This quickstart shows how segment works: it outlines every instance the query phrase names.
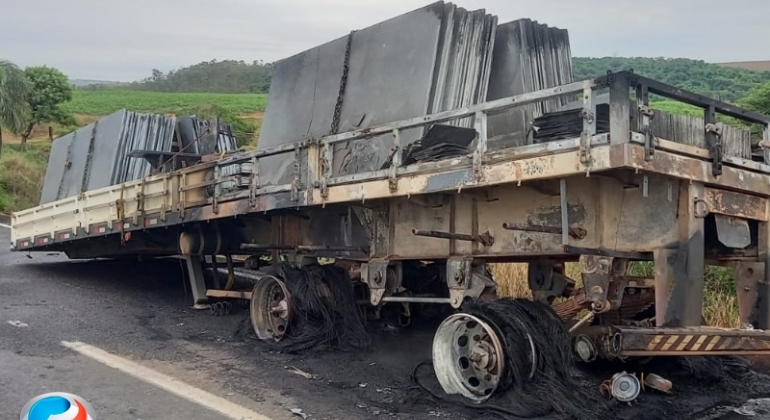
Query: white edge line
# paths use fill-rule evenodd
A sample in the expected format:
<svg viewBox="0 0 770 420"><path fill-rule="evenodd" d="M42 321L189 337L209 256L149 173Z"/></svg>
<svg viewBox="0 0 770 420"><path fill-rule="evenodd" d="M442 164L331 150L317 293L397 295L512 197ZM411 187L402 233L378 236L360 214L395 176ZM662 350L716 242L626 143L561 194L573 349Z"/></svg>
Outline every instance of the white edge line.
<svg viewBox="0 0 770 420"><path fill-rule="evenodd" d="M235 420L271 420L270 418L253 411L210 393L187 384L179 380L92 346L81 342L73 342L61 341L62 345L77 352L82 355L146 382L178 396Z"/></svg>
<svg viewBox="0 0 770 420"><path fill-rule="evenodd" d="M4 224L0 223L0 227L7 228L7 229L11 229L13 228L9 225Z"/></svg>

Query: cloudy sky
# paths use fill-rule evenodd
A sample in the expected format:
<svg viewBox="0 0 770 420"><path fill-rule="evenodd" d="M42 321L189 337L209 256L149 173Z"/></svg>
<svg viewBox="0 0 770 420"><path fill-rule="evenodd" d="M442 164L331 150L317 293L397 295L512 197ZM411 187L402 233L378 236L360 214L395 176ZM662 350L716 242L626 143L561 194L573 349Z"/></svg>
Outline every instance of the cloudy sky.
<svg viewBox="0 0 770 420"><path fill-rule="evenodd" d="M264 60L273 61L347 34L352 29L359 29L429 4L428 0L48 0L0 0L3 18L0 27L0 56L23 66L45 64L57 67L73 78L128 81L147 77L154 67L165 71L212 59ZM457 0L455 4L468 9L484 8L504 22L526 17L569 30L573 56L635 56L686 57L715 62L770 59L770 0Z"/></svg>

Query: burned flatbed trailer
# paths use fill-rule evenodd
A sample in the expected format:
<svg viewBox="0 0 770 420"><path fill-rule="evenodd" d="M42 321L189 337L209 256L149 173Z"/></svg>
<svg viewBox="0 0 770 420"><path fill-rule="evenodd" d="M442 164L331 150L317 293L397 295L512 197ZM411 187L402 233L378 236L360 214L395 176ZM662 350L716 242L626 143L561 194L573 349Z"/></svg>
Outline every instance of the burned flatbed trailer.
<svg viewBox="0 0 770 420"><path fill-rule="evenodd" d="M770 254L770 153L755 161L746 146L727 134L733 127L717 122L717 113L759 126L763 133L762 148L770 138L768 117L625 71L601 77L372 127L305 140L265 150L237 153L225 158L86 193L12 214L12 248L17 252L61 250L72 258L183 255L187 261L196 305L221 297L250 298L254 329L263 340L279 339L289 326L288 290L278 276L266 276L252 290L206 287L200 263L204 255L281 255L300 266L324 256L348 267L354 279L367 287L369 305L443 303L458 309L464 302L494 294L494 282L484 268L490 262L529 262L529 284L535 299L552 304L557 314L569 324L577 354L583 359L662 355L770 354ZM446 368L438 375L445 390L478 400L486 399L499 381L503 348L493 325L461 313L450 316L439 329L434 344L434 362ZM531 141L514 138L510 146L490 151L487 122L493 115L563 97L567 105L560 111L542 116L540 131L561 131L558 136ZM706 264L727 265L735 270L742 330L727 330L701 326ZM415 126L448 130L447 138L468 134L452 122L471 117L473 139L467 153L427 162L402 164L400 133ZM386 135L394 153L388 165L378 170L342 176L331 173L335 144ZM650 108L649 96L653 94L703 108L703 117L684 129L689 138L666 138L652 127L657 111ZM430 296L410 294L405 288L405 267L419 261L431 261L441 267L444 292ZM261 160L277 155L296 160L291 182L277 185L262 183ZM627 275L629 261L654 261L654 279ZM580 261L582 288L563 274L564 261ZM467 347L468 338L480 335L487 338ZM576 324L575 317L584 309L590 314ZM554 130L556 120L567 123Z"/></svg>

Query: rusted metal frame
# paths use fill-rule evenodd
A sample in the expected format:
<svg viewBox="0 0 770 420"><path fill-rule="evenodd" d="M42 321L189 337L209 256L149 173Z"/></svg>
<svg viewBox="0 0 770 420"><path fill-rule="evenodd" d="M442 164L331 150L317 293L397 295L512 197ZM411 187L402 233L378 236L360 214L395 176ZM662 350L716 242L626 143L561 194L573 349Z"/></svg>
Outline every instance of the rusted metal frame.
<svg viewBox="0 0 770 420"><path fill-rule="evenodd" d="M610 142L612 145L626 143L630 140L630 120L631 116L630 109L630 95L629 91L630 87L628 75L622 72L608 75L607 80L609 87L609 124Z"/></svg>
<svg viewBox="0 0 770 420"><path fill-rule="evenodd" d="M166 205L170 198L170 189L169 185L172 181L172 176L168 173L163 176L163 191L159 195L163 197L163 203L160 210L160 220L164 222L166 221L166 216L170 206Z"/></svg>
<svg viewBox="0 0 770 420"><path fill-rule="evenodd" d="M752 111L721 101L679 88L651 79L627 71L623 71L602 77L596 80L597 85L607 84L607 80L611 77L617 80L621 78L631 81L635 86L640 85L646 86L649 93L654 94L702 108L713 107L715 111L721 114L733 117L743 121L765 125L770 124L770 117L756 112Z"/></svg>
<svg viewBox="0 0 770 420"><path fill-rule="evenodd" d="M142 178L140 184L137 186L139 190L136 195L136 199L137 207L134 212L132 224L136 225L139 223L138 220L141 214L142 219L144 216L144 207L145 199L144 194L145 184L146 178Z"/></svg>
<svg viewBox="0 0 770 420"><path fill-rule="evenodd" d="M679 208L679 246L675 249L655 249L656 301L656 325L670 327L697 326L701 324L703 305L705 265L705 239L704 222L707 211L704 198L704 188L702 184L682 181L680 185Z"/></svg>
<svg viewBox="0 0 770 420"><path fill-rule="evenodd" d="M561 178L559 182L560 209L561 223L562 245L567 246L569 243L569 225L568 214L569 210L568 207L567 186L567 182L566 178Z"/></svg>
<svg viewBox="0 0 770 420"><path fill-rule="evenodd" d="M321 155L320 144L314 139L310 139L307 148L307 165L308 171L307 188L318 188L320 184L319 183L322 175L321 164Z"/></svg>
<svg viewBox="0 0 770 420"><path fill-rule="evenodd" d="M770 330L770 222L759 222L758 249L758 260L764 263L764 273L757 287L757 298L755 307L752 318L752 323L756 328L764 330ZM770 205L766 210L770 221Z"/></svg>
<svg viewBox="0 0 770 420"><path fill-rule="evenodd" d="M583 130L580 139L580 158L582 163L590 166L591 160L591 151L590 153L591 144L596 133L596 124L597 116L595 100L595 93L590 84L584 82L583 95L583 110L580 112L583 119Z"/></svg>
<svg viewBox="0 0 770 420"><path fill-rule="evenodd" d="M181 172L179 175L180 179L179 188L178 195L179 193L179 208L178 212L181 219L184 219L185 215L185 211L187 203L187 191L183 188L186 186L187 178L187 173Z"/></svg>
<svg viewBox="0 0 770 420"><path fill-rule="evenodd" d="M770 165L770 124L765 124L763 127L763 139L761 143L762 148L763 152L763 161L766 165Z"/></svg>
<svg viewBox="0 0 770 420"><path fill-rule="evenodd" d="M760 221L768 221L767 208L770 201L768 198L712 188L704 188L704 198L709 213L714 213L728 216Z"/></svg>
<svg viewBox="0 0 770 420"><path fill-rule="evenodd" d="M641 129L644 136L645 159L649 161L653 158L655 150L654 138L651 132L650 125L650 121L654 114L653 110L649 106L649 93L646 85L636 85L636 98L637 106L641 120Z"/></svg>
<svg viewBox="0 0 770 420"><path fill-rule="evenodd" d="M675 142L670 140L663 139L655 137L656 148L660 150L686 155L692 157L710 160L711 154L709 150L703 149L698 147ZM722 160L723 165L733 166L757 172L770 173L770 165L763 163L728 155L723 155ZM632 132L630 142L643 145L645 144L644 135L640 133Z"/></svg>
<svg viewBox="0 0 770 420"><path fill-rule="evenodd" d="M657 150L655 159L648 162L644 161L644 148L634 144L618 145L611 153L611 167L624 167L661 174L688 181L701 182L707 185L711 185L755 195L770 196L770 185L767 174L761 174L742 169L730 167L723 167L723 174L717 178L711 172L711 164L694 158Z"/></svg>
<svg viewBox="0 0 770 420"><path fill-rule="evenodd" d="M400 129L394 129L392 133L393 138L392 157L390 166L388 170L389 186L392 192L396 192L398 187L397 180L397 173L398 169L401 165L402 161L402 155L401 142Z"/></svg>
<svg viewBox="0 0 770 420"><path fill-rule="evenodd" d="M328 198L324 200L317 196L312 197L311 204L347 202L449 191L455 191L467 188L488 186L532 180L563 178L585 173L585 166L580 163L577 149L569 152L483 165L486 176L484 183L478 183L474 180L472 169L464 168L452 168L429 174L409 175L398 177L399 187L397 193L391 193L387 180L376 180L357 183L356 185L330 186ZM598 146L594 149L592 167L594 171L611 170L610 159L611 146ZM451 182L443 182L444 178Z"/></svg>
<svg viewBox="0 0 770 420"><path fill-rule="evenodd" d="M214 169L214 178L215 182L214 187L214 193L212 199L212 210L215 215L219 212L219 201L221 193L221 179L220 181L221 173L221 166L217 165Z"/></svg>
<svg viewBox="0 0 770 420"><path fill-rule="evenodd" d="M476 146L473 152L473 160L474 178L479 182L483 181L484 175L482 169L483 161L487 151L487 115L482 111L475 112L474 121L474 128L476 132Z"/></svg>
<svg viewBox="0 0 770 420"><path fill-rule="evenodd" d="M242 299L251 300L252 296L252 291L242 291L224 290L206 289L206 297L223 298Z"/></svg>
<svg viewBox="0 0 770 420"><path fill-rule="evenodd" d="M757 306L761 284L764 283L764 274L765 266L764 262L748 261L736 261L723 264L733 270L737 295L740 322L742 328L753 325L754 317L759 314L754 310Z"/></svg>
<svg viewBox="0 0 770 420"><path fill-rule="evenodd" d="M252 169L250 180L249 193L249 201L250 207L255 208L257 205L257 199L256 192L258 188L259 184L259 169L258 160L254 155L251 159Z"/></svg>
<svg viewBox="0 0 770 420"><path fill-rule="evenodd" d="M503 223L503 228L507 230L520 231L533 232L557 234L562 234L563 230L561 226L555 226L535 225L510 222ZM569 236L574 239L584 239L588 232L585 229L577 227L578 228L569 227L568 230Z"/></svg>
<svg viewBox="0 0 770 420"><path fill-rule="evenodd" d="M488 113L494 111L500 111L529 104L562 97L582 91L586 82L589 87L595 87L595 82L590 80L570 83L569 84L499 99L452 110L445 111L425 116L422 116L354 131L324 137L319 141L329 144L358 139L391 132L394 128L403 129L415 127L457 119L474 115L478 112Z"/></svg>
<svg viewBox="0 0 770 420"><path fill-rule="evenodd" d="M601 337L600 341L606 340L616 333L620 335L622 344L615 356L663 356L730 355L770 354L770 334L764 331L736 330L697 327L693 328L649 328L613 327L610 333Z"/></svg>
<svg viewBox="0 0 770 420"><path fill-rule="evenodd" d="M467 241L480 243L485 246L492 246L494 243L494 238L487 232L479 235L465 234L450 232L445 232L433 230L425 230L416 228L412 229L412 235L419 236L430 237L443 239Z"/></svg>
<svg viewBox="0 0 770 420"><path fill-rule="evenodd" d="M714 105L708 106L704 109L705 136L706 144L709 147L712 161L712 173L714 176L718 176L722 174L723 147L721 137L721 130L716 125L716 111Z"/></svg>
<svg viewBox="0 0 770 420"><path fill-rule="evenodd" d="M630 252L620 251L598 248L587 248L565 245L563 248L564 253L576 255L590 255L603 257L622 258L630 260L651 260L654 255L650 252Z"/></svg>

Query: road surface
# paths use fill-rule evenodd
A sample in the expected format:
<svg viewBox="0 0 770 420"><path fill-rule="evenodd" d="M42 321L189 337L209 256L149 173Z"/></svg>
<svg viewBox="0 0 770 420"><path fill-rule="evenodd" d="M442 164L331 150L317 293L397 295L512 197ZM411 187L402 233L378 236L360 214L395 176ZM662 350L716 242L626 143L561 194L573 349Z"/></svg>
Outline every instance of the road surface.
<svg viewBox="0 0 770 420"><path fill-rule="evenodd" d="M394 335L375 335L375 348L368 352L324 353L301 357L270 352L254 339L243 313L219 318L190 307L191 299L179 260L128 261L70 261L62 254L33 253L30 259L26 254L11 253L5 245L0 250L0 419L16 419L25 403L34 396L51 391L71 392L91 402L99 419L131 420L144 419L184 419L217 420L238 418L269 419L300 419L289 410L300 409L312 419L368 419L375 418L432 419L479 418L479 413L435 400L408 380L414 364L430 358L431 328ZM656 408L656 413L680 413L677 407L684 407L700 418L719 418L724 410L705 416L710 406L724 405L725 400L712 397L689 398L685 404L670 396L661 403L644 395ZM645 410L629 408L618 412L620 418L644 418ZM0 226L0 243L9 244L9 229ZM309 378L291 371L295 368L313 376ZM707 395L715 389L694 392Z"/></svg>

